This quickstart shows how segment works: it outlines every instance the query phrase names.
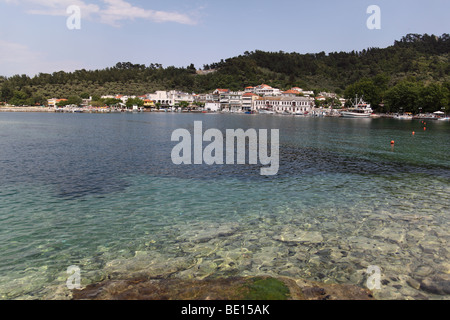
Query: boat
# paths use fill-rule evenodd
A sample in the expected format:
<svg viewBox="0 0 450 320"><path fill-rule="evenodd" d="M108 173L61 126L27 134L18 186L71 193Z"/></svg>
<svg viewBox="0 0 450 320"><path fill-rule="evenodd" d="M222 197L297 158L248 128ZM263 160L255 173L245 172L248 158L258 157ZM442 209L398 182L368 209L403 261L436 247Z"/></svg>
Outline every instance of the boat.
<svg viewBox="0 0 450 320"><path fill-rule="evenodd" d="M394 117L395 119L404 120L412 120L413 118L413 116L409 114L404 114L402 115L398 115Z"/></svg>
<svg viewBox="0 0 450 320"><path fill-rule="evenodd" d="M436 120L441 121L450 121L450 117L446 117L442 118L439 118Z"/></svg>
<svg viewBox="0 0 450 320"><path fill-rule="evenodd" d="M274 111L267 109L260 109L259 112L259 114L274 114Z"/></svg>
<svg viewBox="0 0 450 320"><path fill-rule="evenodd" d="M372 110L371 105L364 102L363 98L358 99L358 98L357 94L354 102L351 108L350 109L349 107L347 111L342 111L341 113L342 117L349 118L370 118L372 113L373 113L373 108Z"/></svg>

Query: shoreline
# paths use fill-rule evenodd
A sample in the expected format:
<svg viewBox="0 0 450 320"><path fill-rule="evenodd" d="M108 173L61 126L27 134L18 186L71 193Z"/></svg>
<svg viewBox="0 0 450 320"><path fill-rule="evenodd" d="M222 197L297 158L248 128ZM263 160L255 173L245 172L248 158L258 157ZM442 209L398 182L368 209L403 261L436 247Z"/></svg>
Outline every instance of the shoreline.
<svg viewBox="0 0 450 320"><path fill-rule="evenodd" d="M48 107L22 107L0 106L0 112L11 113L21 112L24 113L89 113L94 114L117 113L187 113L218 114L245 114L243 113L219 112L202 111L194 110L177 112L173 111L159 110L144 110L137 112L121 110L116 110L114 111L102 109L85 110L78 112L71 112L60 110L54 108ZM396 119L395 115L389 114L375 114L369 118L375 119L378 118L385 118ZM439 120L440 118L436 117L418 116L414 116L413 118L407 120ZM323 117L340 117L335 115L324 115ZM274 114L277 115L288 115L295 116L294 114ZM317 116L308 116L311 117L319 117Z"/></svg>
<svg viewBox="0 0 450 320"><path fill-rule="evenodd" d="M29 112L50 113L55 112L55 108L43 107L7 107L3 106L1 107L0 108L0 112Z"/></svg>

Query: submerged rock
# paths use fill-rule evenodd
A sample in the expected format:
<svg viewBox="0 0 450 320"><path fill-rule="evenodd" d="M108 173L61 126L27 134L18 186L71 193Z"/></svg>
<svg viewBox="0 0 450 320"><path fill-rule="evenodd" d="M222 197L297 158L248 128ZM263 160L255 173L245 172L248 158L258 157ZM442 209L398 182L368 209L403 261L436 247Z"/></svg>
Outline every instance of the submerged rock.
<svg viewBox="0 0 450 320"><path fill-rule="evenodd" d="M293 230L289 230L275 236L274 239L279 241L286 242L291 243L289 242L296 243L319 243L323 242L323 238L320 232L316 231Z"/></svg>
<svg viewBox="0 0 450 320"><path fill-rule="evenodd" d="M199 280L167 279L155 279L113 280L91 285L81 290L74 290L73 295L73 300L374 300L372 294L369 290L350 285L326 284L303 280L296 280L285 277L235 277L233 278L226 278Z"/></svg>
<svg viewBox="0 0 450 320"><path fill-rule="evenodd" d="M450 278L446 275L442 275L444 276L435 276L430 278L426 278L422 280L420 284L420 288L425 291L434 294L441 295L445 295L450 294Z"/></svg>

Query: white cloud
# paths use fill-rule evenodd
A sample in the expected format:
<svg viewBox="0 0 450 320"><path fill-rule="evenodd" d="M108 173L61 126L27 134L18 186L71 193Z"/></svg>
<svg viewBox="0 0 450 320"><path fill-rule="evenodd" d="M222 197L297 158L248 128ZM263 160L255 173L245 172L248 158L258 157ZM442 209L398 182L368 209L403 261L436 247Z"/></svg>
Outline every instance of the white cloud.
<svg viewBox="0 0 450 320"><path fill-rule="evenodd" d="M174 22L182 24L195 24L195 22L187 15L174 12L170 12L149 10L134 6L123 0L102 0L107 4L107 8L100 12L101 21L105 23L116 25L118 21L125 20L132 20L139 18L150 20L156 22Z"/></svg>
<svg viewBox="0 0 450 320"><path fill-rule="evenodd" d="M26 12L30 14L38 15L67 16L67 8L72 5L80 6L82 18L98 20L103 23L115 26L119 26L119 22L128 20L143 19L159 23L166 22L172 22L181 24L192 25L196 24L195 20L187 14L174 12L150 10L135 6L124 0L102 0L104 6L100 7L100 5L88 3L83 0L0 0L9 4L25 4L28 8Z"/></svg>
<svg viewBox="0 0 450 320"><path fill-rule="evenodd" d="M24 0L24 2L28 2L33 7L26 11L30 14L41 15L64 16L68 16L66 11L69 6L74 5L80 7L82 14L83 18L89 18L93 14L100 13L100 6L93 4L88 4L81 0Z"/></svg>

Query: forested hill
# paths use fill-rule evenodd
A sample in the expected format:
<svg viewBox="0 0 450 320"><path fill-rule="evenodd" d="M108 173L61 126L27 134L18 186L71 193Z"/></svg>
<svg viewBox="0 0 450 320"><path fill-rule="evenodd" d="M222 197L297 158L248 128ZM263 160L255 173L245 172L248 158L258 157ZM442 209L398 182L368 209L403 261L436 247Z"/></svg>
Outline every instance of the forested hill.
<svg viewBox="0 0 450 320"><path fill-rule="evenodd" d="M252 86L265 83L285 90L294 86L312 90L329 90L343 95L352 85L368 80L384 90L406 80L420 83L422 85L437 84L448 88L450 80L450 37L448 33L440 36L409 34L387 48L371 48L361 51L307 54L276 52L253 51L209 65L204 65L202 69L212 72L199 75L194 65L183 68L169 66L168 68L154 62L148 66L128 62L120 63L113 67L100 70L80 70L70 73L61 71L50 74L42 73L36 76L18 75L7 78L0 77L1 92L0 101L27 99L27 104L44 102L47 98L86 94L93 95L117 94L140 95L159 90L177 90L200 93L209 92L217 88L228 88L232 90L242 90L247 86Z"/></svg>
<svg viewBox="0 0 450 320"><path fill-rule="evenodd" d="M393 82L408 76L415 76L419 81L434 82L441 82L449 79L450 69L449 57L450 51L450 37L447 33L440 37L425 35L410 35L404 37L399 41L395 41L394 45L384 49L376 48L369 48L360 52L334 52L327 54L323 52L315 54L306 54L275 52L265 52L261 51L247 52L242 56L229 59L212 67L222 67L221 74L237 75L251 79L253 83L259 83L263 80L279 87L288 87L293 83L301 87L320 88L332 90L339 88L343 90L349 85L366 77L370 78L380 74L385 74L391 77Z"/></svg>

